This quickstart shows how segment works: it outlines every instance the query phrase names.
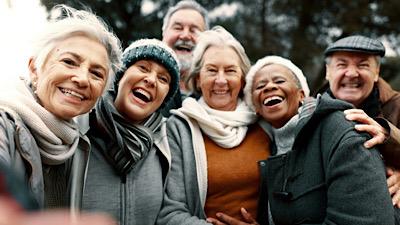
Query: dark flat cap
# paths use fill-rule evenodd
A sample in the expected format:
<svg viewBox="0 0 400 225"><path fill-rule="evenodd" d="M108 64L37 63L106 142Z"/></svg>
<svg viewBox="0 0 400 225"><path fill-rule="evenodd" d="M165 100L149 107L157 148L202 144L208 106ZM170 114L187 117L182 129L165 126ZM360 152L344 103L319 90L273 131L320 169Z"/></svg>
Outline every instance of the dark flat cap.
<svg viewBox="0 0 400 225"><path fill-rule="evenodd" d="M332 44L328 46L324 53L326 57L327 56L328 56L335 52L340 51L344 51L359 52L366 53L374 55L378 55L382 57L385 55L385 48L381 42L375 39L373 39L363 36L357 35L353 35L355 36L349 36L338 40Z"/></svg>

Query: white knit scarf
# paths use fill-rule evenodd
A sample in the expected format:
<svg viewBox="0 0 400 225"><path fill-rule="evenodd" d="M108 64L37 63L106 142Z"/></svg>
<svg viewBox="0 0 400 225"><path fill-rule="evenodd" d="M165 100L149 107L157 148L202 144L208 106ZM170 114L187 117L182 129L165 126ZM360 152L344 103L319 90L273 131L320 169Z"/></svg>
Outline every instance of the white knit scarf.
<svg viewBox="0 0 400 225"><path fill-rule="evenodd" d="M33 95L32 91L25 82L24 80L19 80L12 83L2 84L0 88L0 107L12 115L18 115L29 129L38 145L42 160L45 164L52 165L60 165L73 155L77 147L79 140L79 130L77 125L72 121L66 121L58 118L48 111L38 103Z"/></svg>
<svg viewBox="0 0 400 225"><path fill-rule="evenodd" d="M202 97L197 101L192 98L186 98L182 104L182 107L178 110L190 118L192 118L197 121L202 131L219 146L229 149L238 146L242 142L246 135L248 127L248 125L254 123L257 117L255 113L248 108L244 101L239 99L237 107L234 111L223 111L212 109L207 105Z"/></svg>
<svg viewBox="0 0 400 225"><path fill-rule="evenodd" d="M201 204L204 207L207 194L207 162L204 141L201 131L202 131L214 141L218 145L224 148L229 149L233 148L241 144L245 137L249 125L256 121L257 117L255 113L248 108L244 101L239 100L237 107L234 111L226 111L214 110L207 105L202 97L197 102L194 98L188 97L183 101L181 109L176 110L172 110L172 113L178 115L188 121L191 130L193 147L195 158L197 177Z"/></svg>

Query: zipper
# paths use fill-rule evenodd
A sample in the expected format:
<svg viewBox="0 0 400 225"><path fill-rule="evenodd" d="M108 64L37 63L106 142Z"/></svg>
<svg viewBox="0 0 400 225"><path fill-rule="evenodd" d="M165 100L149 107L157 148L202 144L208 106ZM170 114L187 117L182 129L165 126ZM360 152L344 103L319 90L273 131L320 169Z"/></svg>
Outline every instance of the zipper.
<svg viewBox="0 0 400 225"><path fill-rule="evenodd" d="M126 189L127 191L126 182L126 178L127 180L126 174L122 174L124 175L121 175L121 221L120 225L126 225L127 223L127 215L126 210L127 200L127 196Z"/></svg>

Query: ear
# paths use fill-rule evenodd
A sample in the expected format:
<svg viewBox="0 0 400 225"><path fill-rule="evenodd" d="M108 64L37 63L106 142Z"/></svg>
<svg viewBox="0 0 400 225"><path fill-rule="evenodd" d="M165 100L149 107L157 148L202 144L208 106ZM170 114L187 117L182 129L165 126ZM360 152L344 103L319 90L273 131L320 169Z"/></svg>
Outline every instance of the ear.
<svg viewBox="0 0 400 225"><path fill-rule="evenodd" d="M325 67L326 71L325 79L329 81L330 73L329 67L326 63Z"/></svg>
<svg viewBox="0 0 400 225"><path fill-rule="evenodd" d="M379 78L380 74L380 67L378 66L376 70L376 73L374 78L374 82L377 82Z"/></svg>
<svg viewBox="0 0 400 225"><path fill-rule="evenodd" d="M195 83L196 87L193 87L200 92L201 92L200 85L200 75L199 75L197 76L196 76L195 80L196 78Z"/></svg>
<svg viewBox="0 0 400 225"><path fill-rule="evenodd" d="M37 69L35 63L35 59L31 57L30 59L29 57L28 68L30 77L32 81L33 83L33 81L37 81L38 77L37 73Z"/></svg>
<svg viewBox="0 0 400 225"><path fill-rule="evenodd" d="M299 91L299 102L302 102L304 100L305 96L305 94L303 90L301 88Z"/></svg>

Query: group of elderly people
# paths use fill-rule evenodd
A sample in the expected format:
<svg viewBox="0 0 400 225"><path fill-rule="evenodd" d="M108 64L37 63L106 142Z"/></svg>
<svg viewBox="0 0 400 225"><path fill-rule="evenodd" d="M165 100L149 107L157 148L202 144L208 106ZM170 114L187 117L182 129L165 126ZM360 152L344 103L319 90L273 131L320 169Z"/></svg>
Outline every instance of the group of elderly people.
<svg viewBox="0 0 400 225"><path fill-rule="evenodd" d="M25 198L33 197L29 207L46 209L70 207L71 217L79 219L80 212L100 212L108 214L120 224L188 224L283 224L397 224L400 179L393 168L399 166L400 95L379 77L380 58L386 50L379 41L362 36L349 36L330 45L325 52L327 76L330 86L325 93L312 99L306 78L300 69L289 60L279 56L267 56L260 59L252 66L242 45L223 27L217 26L198 34L185 85L190 93L184 99L180 108L170 110L171 116L167 119L161 113L180 92L180 61L177 53L165 43L155 39L135 40L122 54L119 41L101 20L92 13L63 6L58 6L66 16L53 21L38 40L37 49L29 60L29 77L12 83L1 83L0 95L0 163L14 171L16 177L22 177L29 190ZM4 218L10 223L12 218Z"/></svg>

